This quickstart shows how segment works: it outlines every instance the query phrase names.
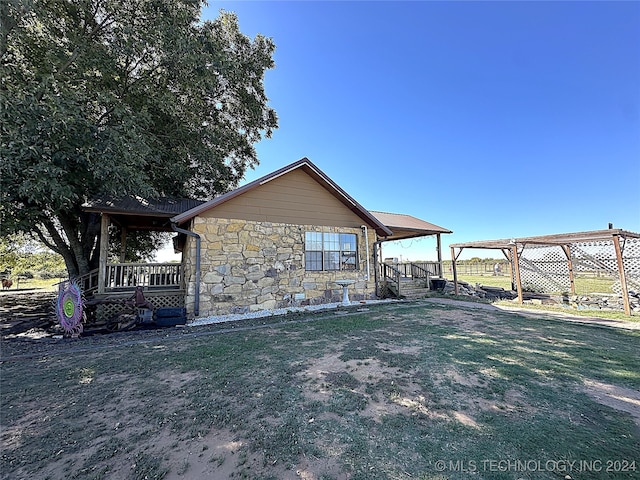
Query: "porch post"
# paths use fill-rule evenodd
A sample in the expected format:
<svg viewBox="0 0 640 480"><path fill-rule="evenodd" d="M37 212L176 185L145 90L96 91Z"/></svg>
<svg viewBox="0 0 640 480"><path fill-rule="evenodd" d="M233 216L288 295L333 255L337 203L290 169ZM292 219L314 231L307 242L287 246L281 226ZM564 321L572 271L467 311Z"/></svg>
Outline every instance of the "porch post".
<svg viewBox="0 0 640 480"><path fill-rule="evenodd" d="M373 249L374 271L375 294L375 298L379 298L379 268L378 253L379 243L377 240L373 245Z"/></svg>
<svg viewBox="0 0 640 480"><path fill-rule="evenodd" d="M108 230L110 223L110 216L102 212L101 223L99 254L98 286L98 293L105 293L108 249L108 244L109 234Z"/></svg>
<svg viewBox="0 0 640 480"><path fill-rule="evenodd" d="M444 274L441 246L441 235L439 232L436 236L437 244L437 257L439 265L440 272L439 275L441 278L446 278Z"/></svg>

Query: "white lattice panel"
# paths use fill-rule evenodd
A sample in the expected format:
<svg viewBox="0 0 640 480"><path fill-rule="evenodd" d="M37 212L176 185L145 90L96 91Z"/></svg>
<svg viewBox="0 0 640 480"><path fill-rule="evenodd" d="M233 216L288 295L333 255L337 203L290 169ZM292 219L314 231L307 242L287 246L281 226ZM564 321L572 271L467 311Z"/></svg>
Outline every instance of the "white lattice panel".
<svg viewBox="0 0 640 480"><path fill-rule="evenodd" d="M574 277L582 290L576 293L590 293L597 292L622 294L615 250L613 240L606 241L582 242L569 245ZM570 292L569 262L561 246L540 246L526 245L520 253L520 274L524 290L545 293ZM620 241L625 272L625 278L628 290L640 292L640 239L621 239Z"/></svg>
<svg viewBox="0 0 640 480"><path fill-rule="evenodd" d="M571 245L571 251L575 273L592 273L597 272L598 275L608 276L613 280L611 291L618 294L622 293L614 244L612 241L585 242ZM621 239L620 242L627 286L628 290L640 291L640 239Z"/></svg>
<svg viewBox="0 0 640 480"><path fill-rule="evenodd" d="M184 306L184 294L181 290L174 292L163 292L158 294L151 292L145 292L145 296L148 301L152 303L155 309L160 308L176 307L183 308ZM120 304L99 304L96 308L96 319L99 321L106 321L124 313L135 313L135 309L133 307Z"/></svg>
<svg viewBox="0 0 640 480"><path fill-rule="evenodd" d="M520 275L523 288L526 291L530 291L547 293L564 292L570 290L570 284L567 258L560 246L533 246L527 245L522 251L520 255Z"/></svg>

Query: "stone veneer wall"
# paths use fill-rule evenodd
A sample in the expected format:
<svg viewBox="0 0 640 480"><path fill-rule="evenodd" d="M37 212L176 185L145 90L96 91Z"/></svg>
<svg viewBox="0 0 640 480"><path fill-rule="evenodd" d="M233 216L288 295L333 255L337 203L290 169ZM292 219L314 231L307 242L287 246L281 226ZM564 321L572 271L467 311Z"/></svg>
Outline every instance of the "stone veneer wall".
<svg viewBox="0 0 640 480"><path fill-rule="evenodd" d="M228 219L195 217L192 230L201 236L200 317L251 312L260 310L338 302L342 300L342 288L333 282L339 279L352 279L357 282L349 287L350 301L375 298L375 285L373 271L373 245L376 240L374 229L368 229L370 264L370 277L367 282L366 245L361 228L356 228L285 224ZM354 233L358 236L359 271L307 272L304 267L304 236L307 231L325 232ZM186 246L185 277L187 285L186 304L188 316L194 317L195 271L195 242L190 237Z"/></svg>

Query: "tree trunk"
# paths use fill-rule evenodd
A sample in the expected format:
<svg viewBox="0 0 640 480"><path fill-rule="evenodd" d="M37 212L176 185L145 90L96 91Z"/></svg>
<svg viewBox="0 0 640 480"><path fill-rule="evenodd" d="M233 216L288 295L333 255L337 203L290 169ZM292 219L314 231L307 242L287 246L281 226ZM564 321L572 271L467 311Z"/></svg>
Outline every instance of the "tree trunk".
<svg viewBox="0 0 640 480"><path fill-rule="evenodd" d="M84 219L86 222L81 222L71 214L67 216L59 216L57 220L62 228L62 234L53 221L44 220L43 224L51 241L45 242L49 247L63 257L69 276L74 277L85 275L98 266L98 248L96 241L100 228L95 226L95 218ZM44 239L41 231L39 236ZM83 232L80 230L84 226Z"/></svg>

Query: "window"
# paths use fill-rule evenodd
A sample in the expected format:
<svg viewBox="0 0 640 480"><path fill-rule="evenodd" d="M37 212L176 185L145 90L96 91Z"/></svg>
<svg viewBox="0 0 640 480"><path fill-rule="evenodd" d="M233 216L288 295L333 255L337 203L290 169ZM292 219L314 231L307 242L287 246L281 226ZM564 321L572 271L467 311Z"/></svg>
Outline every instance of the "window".
<svg viewBox="0 0 640 480"><path fill-rule="evenodd" d="M354 270L358 270L357 249L357 236L353 234L312 232L305 232L305 269L308 271L325 271Z"/></svg>

